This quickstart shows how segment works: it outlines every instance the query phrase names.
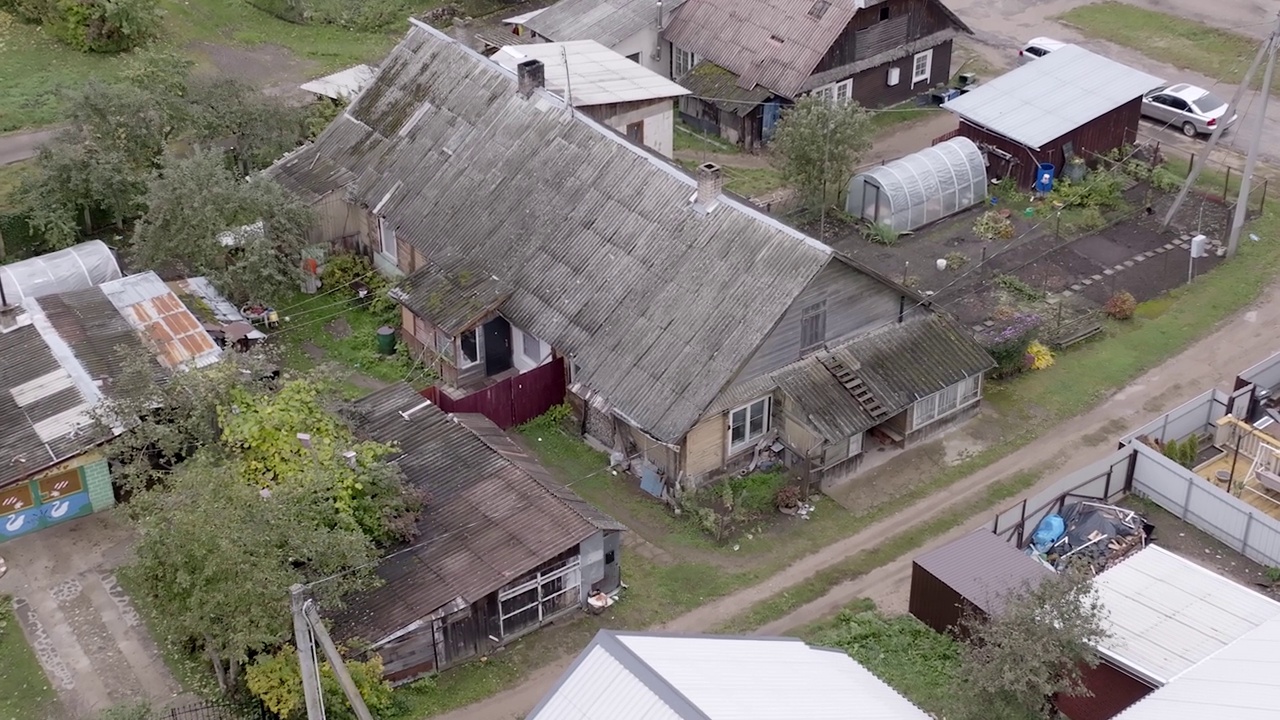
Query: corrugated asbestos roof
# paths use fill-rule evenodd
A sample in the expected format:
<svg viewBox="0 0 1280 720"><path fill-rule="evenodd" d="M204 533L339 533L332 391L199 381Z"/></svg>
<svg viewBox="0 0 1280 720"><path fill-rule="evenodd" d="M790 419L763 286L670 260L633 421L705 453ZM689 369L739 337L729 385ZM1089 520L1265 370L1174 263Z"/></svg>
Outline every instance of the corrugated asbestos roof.
<svg viewBox="0 0 1280 720"><path fill-rule="evenodd" d="M496 277L466 264L447 270L429 262L404 280L392 293L394 298L447 334L454 335L471 328L490 315L511 296L511 288Z"/></svg>
<svg viewBox="0 0 1280 720"><path fill-rule="evenodd" d="M855 0L827 0L829 7L822 13L811 13L816 0L687 0L673 15L662 35L674 46L714 63L737 75L739 88L750 89L761 86L786 97L795 97L831 46L848 25L856 10Z"/></svg>
<svg viewBox="0 0 1280 720"><path fill-rule="evenodd" d="M1041 149L1043 145L1125 104L1133 101L1163 83L1161 79L1074 45L1068 45L1045 56L1020 66L948 102L942 106L973 124L987 129L1032 149Z"/></svg>
<svg viewBox="0 0 1280 720"><path fill-rule="evenodd" d="M393 461L402 469L408 483L428 493L427 507L419 523L420 534L408 548L392 553L379 564L377 572L385 584L350 600L347 608L334 617L338 636L376 642L460 598L469 605L600 531L595 525L560 497L561 492L553 492L466 427L402 383L373 393L354 404L358 433L378 441L397 444L402 453ZM468 425L484 428L478 419L469 417Z"/></svg>
<svg viewBox="0 0 1280 720"><path fill-rule="evenodd" d="M544 62L545 86L565 98L571 90L573 106L585 106L658 100L686 95L690 92L676 83L592 40L552 43L539 43L503 48L491 58L513 73L519 64L533 58Z"/></svg>
<svg viewBox="0 0 1280 720"><path fill-rule="evenodd" d="M708 61L701 61L677 81L696 96L718 107L741 116L746 116L758 105L772 96L772 92L763 87L743 88L739 86L737 76L725 69Z"/></svg>
<svg viewBox="0 0 1280 720"><path fill-rule="evenodd" d="M803 718L807 720L926 720L931 717L842 651L812 647L799 639L689 635L662 635L602 630L527 718L533 720L714 720L725 718Z"/></svg>
<svg viewBox="0 0 1280 720"><path fill-rule="evenodd" d="M1133 554L1095 579L1100 601L1107 610L1110 636L1098 652L1124 669L1160 686L1225 648L1269 620L1280 618L1280 603L1153 544Z"/></svg>
<svg viewBox="0 0 1280 720"><path fill-rule="evenodd" d="M956 592L988 615L995 615L1002 611L1008 599L1032 588L1046 577L1052 575L1053 571L987 530L980 530L919 555L913 562Z"/></svg>
<svg viewBox="0 0 1280 720"><path fill-rule="evenodd" d="M813 427L831 441L847 438L871 428L880 422L860 405L825 365L824 361L829 355L857 375L880 404L891 414L901 411L920 399L994 367L994 361L969 334L943 315L928 313L902 323L889 324L838 347L807 357L771 374L776 386L796 403Z"/></svg>
<svg viewBox="0 0 1280 720"><path fill-rule="evenodd" d="M640 32L647 26L658 26L658 6L656 0L562 0L534 16L526 19L522 24L539 35L555 42L578 40L594 40L608 47L612 47ZM684 0L668 0L662 5L668 17Z"/></svg>
<svg viewBox="0 0 1280 720"><path fill-rule="evenodd" d="M1280 624L1279 617L1267 621L1193 667L1116 716L1114 720L1207 720L1219 718L1234 720L1274 720L1280 707Z"/></svg>
<svg viewBox="0 0 1280 720"><path fill-rule="evenodd" d="M574 359L578 381L662 442L678 441L754 351L801 290L832 257L832 249L745 204L724 195L709 213L692 205L696 182L683 170L578 113L567 112L561 99L542 91L527 99L518 94L514 74L417 22L358 100L312 144L279 162L268 172L286 186L314 197L338 189L333 172L318 179L304 171L323 158L358 179L348 187L349 197L395 222L397 234L442 268L462 258L512 286L513 296L499 308L502 316Z"/></svg>

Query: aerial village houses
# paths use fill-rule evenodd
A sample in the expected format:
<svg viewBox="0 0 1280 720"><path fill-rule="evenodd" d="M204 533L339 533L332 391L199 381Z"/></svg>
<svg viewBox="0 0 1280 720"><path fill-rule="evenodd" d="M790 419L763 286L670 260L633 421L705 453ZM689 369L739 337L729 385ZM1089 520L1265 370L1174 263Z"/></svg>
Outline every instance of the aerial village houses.
<svg viewBox="0 0 1280 720"><path fill-rule="evenodd" d="M585 435L635 460L669 487L680 480L693 484L770 458L810 462L829 473L848 473L873 447L896 448L970 414L981 398L981 377L993 362L971 337L916 294L723 191L719 167L704 164L696 177L582 113L567 113L563 100L540 86L545 67L529 60L511 72L416 21L369 88L316 141L277 163L268 173L316 206L321 216L315 238L369 251L381 267L405 276L393 296L402 304L402 338L440 371L440 406L483 394L511 411L499 425L524 421L566 398L573 406Z"/></svg>

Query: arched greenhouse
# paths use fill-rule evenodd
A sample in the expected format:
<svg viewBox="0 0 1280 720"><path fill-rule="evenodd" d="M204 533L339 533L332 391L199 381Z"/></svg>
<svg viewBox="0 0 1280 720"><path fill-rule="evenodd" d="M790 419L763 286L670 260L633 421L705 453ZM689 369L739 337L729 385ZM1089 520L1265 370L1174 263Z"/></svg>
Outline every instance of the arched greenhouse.
<svg viewBox="0 0 1280 720"><path fill-rule="evenodd" d="M92 240L62 250L0 266L0 283L3 287L6 300L11 304L19 304L22 300L57 293L87 289L123 277L114 252L101 240Z"/></svg>
<svg viewBox="0 0 1280 720"><path fill-rule="evenodd" d="M982 153L969 138L956 137L926 149L854 176L849 183L845 210L850 214L901 232L910 231L953 214L985 200L987 196L987 175Z"/></svg>

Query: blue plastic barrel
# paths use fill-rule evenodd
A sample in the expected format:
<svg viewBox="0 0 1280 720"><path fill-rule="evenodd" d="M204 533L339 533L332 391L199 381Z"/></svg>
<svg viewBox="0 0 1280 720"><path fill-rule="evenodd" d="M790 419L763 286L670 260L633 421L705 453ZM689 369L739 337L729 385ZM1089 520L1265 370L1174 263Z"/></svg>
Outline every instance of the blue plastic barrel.
<svg viewBox="0 0 1280 720"><path fill-rule="evenodd" d="M1035 183L1035 191L1042 193L1047 193L1052 191L1054 178L1056 171L1055 165L1049 163L1039 163Z"/></svg>

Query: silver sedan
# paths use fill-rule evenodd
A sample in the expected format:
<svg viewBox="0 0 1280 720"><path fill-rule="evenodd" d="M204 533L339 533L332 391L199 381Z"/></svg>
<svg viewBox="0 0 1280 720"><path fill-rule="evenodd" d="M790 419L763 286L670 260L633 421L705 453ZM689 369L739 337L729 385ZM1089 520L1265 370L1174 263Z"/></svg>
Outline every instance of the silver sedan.
<svg viewBox="0 0 1280 720"><path fill-rule="evenodd" d="M1230 118L1224 118L1228 109L1228 104L1205 89L1183 83L1156 88L1142 97L1141 114L1162 124L1178 127L1188 137L1211 133L1221 124L1224 130L1231 127L1239 117L1233 113Z"/></svg>

